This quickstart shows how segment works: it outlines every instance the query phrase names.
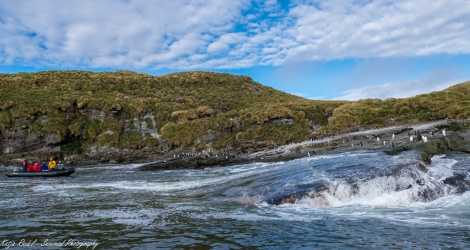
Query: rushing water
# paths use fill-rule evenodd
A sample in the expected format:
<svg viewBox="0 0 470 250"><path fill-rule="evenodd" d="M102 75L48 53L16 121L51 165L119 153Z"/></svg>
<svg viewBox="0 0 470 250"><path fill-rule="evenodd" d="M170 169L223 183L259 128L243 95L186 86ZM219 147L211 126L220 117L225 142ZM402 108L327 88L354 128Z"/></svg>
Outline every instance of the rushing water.
<svg viewBox="0 0 470 250"><path fill-rule="evenodd" d="M394 157L373 151L357 151L348 153L317 155L287 162L269 163L255 163L200 170L179 170L148 172L135 171L138 165L101 165L78 167L72 177L50 178L7 178L4 174L14 167L2 168L0 180L0 240L3 248L18 249L29 243L34 249L45 248L49 249L66 247L85 250L78 244L90 244L89 249L224 248L371 248L470 248L470 196L469 187L470 155L452 152L446 155L435 156L431 165L424 168L420 165L418 152L406 152ZM448 182L450 176L458 176L457 181ZM286 203L284 197L296 197Z"/></svg>

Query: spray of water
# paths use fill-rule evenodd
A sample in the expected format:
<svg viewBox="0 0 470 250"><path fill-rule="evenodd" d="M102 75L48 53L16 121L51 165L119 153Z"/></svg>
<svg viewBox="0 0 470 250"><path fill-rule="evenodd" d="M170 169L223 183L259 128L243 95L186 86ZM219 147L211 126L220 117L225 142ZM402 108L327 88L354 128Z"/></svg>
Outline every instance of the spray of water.
<svg viewBox="0 0 470 250"><path fill-rule="evenodd" d="M337 207L357 205L370 206L406 206L418 202L429 202L451 194L468 190L469 184L468 175L455 174L452 168L457 162L457 161L440 156L435 156L430 166L426 167L421 164L414 164L400 167L390 175L367 178L354 178L330 181L326 188L322 188L322 190L312 190L302 197L288 202L312 207Z"/></svg>

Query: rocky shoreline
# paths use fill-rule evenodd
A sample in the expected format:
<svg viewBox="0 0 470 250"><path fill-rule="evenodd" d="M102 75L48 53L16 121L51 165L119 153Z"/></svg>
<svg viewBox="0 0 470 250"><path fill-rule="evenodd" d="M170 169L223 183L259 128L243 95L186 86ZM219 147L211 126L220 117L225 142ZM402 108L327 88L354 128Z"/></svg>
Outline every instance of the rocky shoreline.
<svg viewBox="0 0 470 250"><path fill-rule="evenodd" d="M470 132L467 127L466 121L458 121L443 120L432 122L407 124L382 128L366 130L342 134L318 140L310 140L299 143L295 143L278 147L245 154L223 155L220 156L208 153L194 157L170 158L155 162L149 163L139 167L139 170L146 171L150 171L172 169L196 169L221 166L251 162L274 162L292 160L298 158L311 156L315 154L329 152L342 152L354 150L382 150L391 155L395 155L407 150L421 150L423 153L422 157L425 162L429 162L432 155L440 154L450 150L460 151L470 153ZM414 138L410 142L410 136ZM422 139L426 136L426 142Z"/></svg>
<svg viewBox="0 0 470 250"><path fill-rule="evenodd" d="M164 155L149 151L141 150L136 151L122 150L111 150L90 154L70 155L66 156L53 153L57 157L63 159L65 164L70 165L108 164L127 163L144 163L138 169L142 171L149 171L175 169L200 169L252 162L276 162L311 156L315 154L329 152L342 152L354 150L382 150L391 155L398 154L403 151L415 149L423 151L423 161L429 160L432 155L444 153L449 150L455 150L470 153L470 133L468 129L466 120L446 120L432 122L403 124L386 127L339 134L314 140L310 140L272 148L264 149L249 153L226 152L222 153L204 152L196 154L181 153L176 151ZM4 165L15 165L20 163L25 155L2 155L0 161ZM51 152L45 149L44 152L36 152L32 158L49 156ZM409 141L411 136L414 141Z"/></svg>

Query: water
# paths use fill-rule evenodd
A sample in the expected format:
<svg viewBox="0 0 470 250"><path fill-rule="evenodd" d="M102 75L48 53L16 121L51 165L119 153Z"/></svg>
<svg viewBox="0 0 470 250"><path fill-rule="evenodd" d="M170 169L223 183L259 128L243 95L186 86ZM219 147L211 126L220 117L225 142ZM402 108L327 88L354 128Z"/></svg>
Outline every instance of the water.
<svg viewBox="0 0 470 250"><path fill-rule="evenodd" d="M200 170L177 170L153 172L136 172L137 165L102 165L78 167L72 177L52 178L8 178L4 175L14 167L2 168L0 180L0 243L3 248L20 249L29 243L34 248L60 249L64 248L87 249L82 244L89 244L88 249L223 248L408 248L468 248L470 244L470 189L469 171L470 155L455 152L434 157L431 165L425 168L421 167L418 152L407 152L392 157L375 151L357 151L348 153L317 155L287 162L271 163L256 163ZM452 182L450 176L459 177Z"/></svg>

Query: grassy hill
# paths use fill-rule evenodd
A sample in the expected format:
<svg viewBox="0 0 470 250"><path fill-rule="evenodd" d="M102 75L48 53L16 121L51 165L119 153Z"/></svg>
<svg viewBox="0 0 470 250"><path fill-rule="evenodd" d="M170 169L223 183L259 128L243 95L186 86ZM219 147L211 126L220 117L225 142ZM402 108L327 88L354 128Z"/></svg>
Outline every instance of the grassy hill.
<svg viewBox="0 0 470 250"><path fill-rule="evenodd" d="M446 118L468 118L470 114L470 82L460 84L446 90L405 99L363 100L355 102L339 101L314 101L287 94L262 85L245 76L205 72L186 72L156 76L126 71L107 72L67 71L47 71L34 73L0 74L0 154L24 153L45 148L49 148L69 154L96 152L102 150L129 150L144 149L159 153L165 153L171 150L200 151L209 149L219 151L240 148L275 146L308 139L314 133L329 133L353 127L384 126L392 119L398 122L415 119L432 120Z"/></svg>
<svg viewBox="0 0 470 250"><path fill-rule="evenodd" d="M433 92L409 98L399 99L391 98L383 101L378 99L369 99L346 103L334 110L332 118L330 119L327 127L331 130L336 130L351 126L384 126L390 123L392 119L396 122L404 122L412 120L429 121L448 118L455 119L466 119L470 118L470 82L466 82L451 87L442 91Z"/></svg>
<svg viewBox="0 0 470 250"><path fill-rule="evenodd" d="M282 144L308 138L311 132L311 124L326 125L333 110L345 102L312 101L291 95L260 85L248 77L206 72L189 72L155 76L125 71L95 73L83 71L48 71L35 73L0 74L0 129L5 153L18 152L22 147L5 149L5 144L13 140L23 140L27 137L54 137L53 141L47 141L48 146L61 146L61 150L68 150L72 153L87 152L94 148L112 148L127 149L154 148L162 152L177 148L195 148L201 150L212 148L219 150L249 141L260 141L272 144ZM17 136L19 129L24 132ZM36 149L39 145L28 149Z"/></svg>

